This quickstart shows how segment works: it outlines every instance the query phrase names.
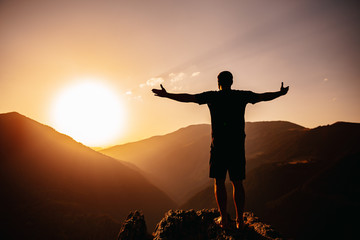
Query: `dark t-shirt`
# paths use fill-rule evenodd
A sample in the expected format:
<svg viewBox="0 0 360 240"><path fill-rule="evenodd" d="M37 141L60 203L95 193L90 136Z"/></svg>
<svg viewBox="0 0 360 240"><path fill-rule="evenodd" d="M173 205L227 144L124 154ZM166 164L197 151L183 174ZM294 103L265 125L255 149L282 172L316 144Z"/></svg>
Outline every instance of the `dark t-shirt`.
<svg viewBox="0 0 360 240"><path fill-rule="evenodd" d="M231 142L239 138L244 139L245 135L244 126L245 128L245 119L244 121L245 108L248 103L254 103L258 102L258 94L250 91L232 90L222 90L218 91L209 91L194 95L198 104L207 104L209 108L211 116L212 133L213 143L218 142L222 142L226 143Z"/></svg>

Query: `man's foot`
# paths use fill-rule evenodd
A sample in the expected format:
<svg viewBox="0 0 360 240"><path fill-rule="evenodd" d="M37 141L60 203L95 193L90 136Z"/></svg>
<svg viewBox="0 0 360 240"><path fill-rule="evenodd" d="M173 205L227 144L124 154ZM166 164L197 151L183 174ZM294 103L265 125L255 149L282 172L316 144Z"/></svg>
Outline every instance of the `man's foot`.
<svg viewBox="0 0 360 240"><path fill-rule="evenodd" d="M237 229L242 231L243 229L244 231L245 225L243 219L236 219L236 227Z"/></svg>
<svg viewBox="0 0 360 240"><path fill-rule="evenodd" d="M225 229L228 228L229 225L228 218L224 218L220 216L220 217L214 219L215 223L220 227Z"/></svg>

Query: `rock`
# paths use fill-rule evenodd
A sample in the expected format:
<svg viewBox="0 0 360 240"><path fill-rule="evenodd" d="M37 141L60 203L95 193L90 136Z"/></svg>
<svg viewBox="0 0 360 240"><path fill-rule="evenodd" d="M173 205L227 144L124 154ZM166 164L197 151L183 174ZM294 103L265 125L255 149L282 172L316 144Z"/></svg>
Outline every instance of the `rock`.
<svg viewBox="0 0 360 240"><path fill-rule="evenodd" d="M276 239L278 240L283 239L280 233L277 231L270 225L262 223L260 219L252 214L254 213L245 212L244 215L244 220L247 230L247 234L250 240L251 239ZM252 238L249 236L253 235L254 237ZM260 238L260 236L262 237L264 238Z"/></svg>
<svg viewBox="0 0 360 240"><path fill-rule="evenodd" d="M155 240L164 240L166 239L170 240L190 239L188 240L213 239L233 239L227 234L219 227L214 223L214 218L218 217L219 215L218 211L214 209L209 210L205 210L197 211L192 210L186 211L182 210L170 211L166 213L164 218L160 222L157 226L153 235Z"/></svg>
<svg viewBox="0 0 360 240"><path fill-rule="evenodd" d="M128 216L120 231L118 240L141 240L145 239L162 240L236 240L240 239L245 240L277 240L282 239L280 234L269 225L262 223L259 218L255 217L252 213L244 213L245 226L246 224L244 231L239 231L236 227L235 220L230 220L230 226L226 229L224 229L215 224L214 219L220 216L217 209L204 209L199 211L191 210L186 211L182 210L171 210L166 213L164 218L158 223L153 233L153 237L146 233L146 227L144 217L140 212L136 211Z"/></svg>
<svg viewBox="0 0 360 240"><path fill-rule="evenodd" d="M118 240L145 240L152 239L150 235L147 232L146 224L145 221L144 216L141 212L137 211L130 213L125 221L122 226L118 236Z"/></svg>
<svg viewBox="0 0 360 240"><path fill-rule="evenodd" d="M154 240L167 239L190 239L188 240L197 239L207 239L203 236L207 236L208 226L212 224L214 219L219 216L219 212L212 210L205 210L197 212L193 210L186 211L182 210L177 210L175 211L171 210L166 213L164 218L160 221L155 230L153 234Z"/></svg>

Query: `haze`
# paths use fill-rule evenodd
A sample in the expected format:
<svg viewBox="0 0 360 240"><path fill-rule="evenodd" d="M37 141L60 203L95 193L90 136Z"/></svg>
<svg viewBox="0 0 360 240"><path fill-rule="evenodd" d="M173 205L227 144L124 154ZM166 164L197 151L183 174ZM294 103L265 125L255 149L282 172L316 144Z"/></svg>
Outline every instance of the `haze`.
<svg viewBox="0 0 360 240"><path fill-rule="evenodd" d="M36 120L52 126L50 114L54 99L60 89L85 76L99 79L113 88L122 100L126 110L126 129L113 144L118 144L172 131L191 124L211 122L207 107L193 104L182 104L154 97L150 90L162 83L169 91L194 93L217 89L216 75L223 70L229 70L235 75L234 88L251 90L256 92L277 91L282 81L291 88L288 95L271 103L247 106L246 121L287 120L310 128L339 121L360 122L360 112L359 49L359 7L356 1L258 1L109 1L85 1L5 0L0 2L0 112L17 111Z"/></svg>

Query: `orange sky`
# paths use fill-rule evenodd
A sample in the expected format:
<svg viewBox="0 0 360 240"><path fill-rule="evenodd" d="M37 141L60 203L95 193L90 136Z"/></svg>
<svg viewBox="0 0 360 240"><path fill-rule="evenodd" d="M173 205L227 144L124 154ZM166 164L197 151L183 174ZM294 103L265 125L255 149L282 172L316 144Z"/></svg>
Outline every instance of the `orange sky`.
<svg viewBox="0 0 360 240"><path fill-rule="evenodd" d="M291 88L287 96L270 103L261 103L247 108L246 121L286 120L308 127L314 127L339 121L360 122L359 41L359 9L357 1L288 1L284 0L271 1L214 1L170 1L162 0L138 1L117 1L113 0L91 1L2 0L0 6L0 112L16 111L43 123L52 125L50 115L52 104L59 90L84 76L96 77L107 84L118 94L126 109L125 130L112 144L122 143L169 132L191 124L211 122L207 107L194 104L183 104L160 98L155 98L151 92L152 85L162 82L168 91L196 93L217 88L216 75L223 70L230 70L234 75L234 88L250 90L255 92L276 91L282 81Z"/></svg>

